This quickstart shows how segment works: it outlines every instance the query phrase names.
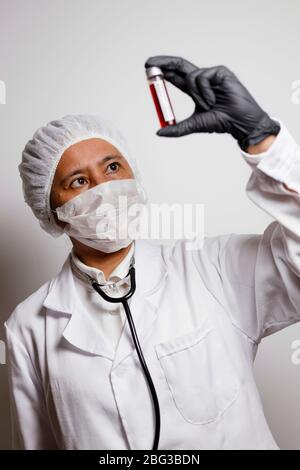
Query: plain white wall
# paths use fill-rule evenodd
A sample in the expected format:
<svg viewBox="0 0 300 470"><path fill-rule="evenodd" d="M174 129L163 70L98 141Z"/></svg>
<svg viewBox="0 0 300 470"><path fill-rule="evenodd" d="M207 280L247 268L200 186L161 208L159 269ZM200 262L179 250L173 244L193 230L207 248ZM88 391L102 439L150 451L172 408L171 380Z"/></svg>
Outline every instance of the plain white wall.
<svg viewBox="0 0 300 470"><path fill-rule="evenodd" d="M152 202L196 202L205 204L205 226L207 235L235 232L240 233L261 233L272 219L250 201L244 190L251 171L241 157L234 139L226 135L193 135L175 139L157 138L158 122L145 78L144 63L149 56L165 54L181 56L199 66L226 65L235 72L265 110L285 123L294 137L299 135L300 106L291 103L292 81L299 79L300 3L296 0L248 0L243 2L236 0L151 0L88 0L0 0L0 79L6 83L6 104L0 104L1 194L1 241L0 248L1 270L1 312L0 339L4 338L3 323L17 304L60 270L70 246L66 239L53 239L40 229L30 210L23 201L17 166L24 146L35 130L49 121L69 113L99 113L115 122L127 138L132 151L138 160L146 189ZM300 449L300 409L299 405L300 367L291 363L291 342L300 338L300 326L296 325L262 341L256 363L256 374L267 418L275 438L282 449ZM0 448L9 448L9 423L6 366L0 364ZM182 119L193 110L193 101L169 84L169 88L177 119Z"/></svg>

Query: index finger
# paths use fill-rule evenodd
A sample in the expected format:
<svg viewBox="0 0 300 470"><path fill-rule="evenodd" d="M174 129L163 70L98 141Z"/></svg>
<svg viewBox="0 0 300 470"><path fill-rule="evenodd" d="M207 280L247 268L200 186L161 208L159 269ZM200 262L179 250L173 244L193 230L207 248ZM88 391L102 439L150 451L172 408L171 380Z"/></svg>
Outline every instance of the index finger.
<svg viewBox="0 0 300 470"><path fill-rule="evenodd" d="M176 56L160 55L157 56L149 57L145 63L146 68L155 66L161 68L163 72L166 71L175 71L179 73L184 76L199 68L187 60Z"/></svg>

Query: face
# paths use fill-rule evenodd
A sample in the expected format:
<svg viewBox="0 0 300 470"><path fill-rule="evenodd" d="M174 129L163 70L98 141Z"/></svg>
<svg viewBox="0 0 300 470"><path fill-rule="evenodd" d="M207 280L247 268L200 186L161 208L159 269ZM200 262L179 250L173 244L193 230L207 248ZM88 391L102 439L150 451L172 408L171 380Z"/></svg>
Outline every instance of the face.
<svg viewBox="0 0 300 470"><path fill-rule="evenodd" d="M107 141L97 138L91 138L77 143L69 147L63 154L56 169L51 191L50 199L51 207L53 210L83 192L99 184L115 179L127 179L134 178L133 173L126 159L122 155L119 150ZM56 214L54 214L57 223L63 228L66 223L57 219Z"/></svg>

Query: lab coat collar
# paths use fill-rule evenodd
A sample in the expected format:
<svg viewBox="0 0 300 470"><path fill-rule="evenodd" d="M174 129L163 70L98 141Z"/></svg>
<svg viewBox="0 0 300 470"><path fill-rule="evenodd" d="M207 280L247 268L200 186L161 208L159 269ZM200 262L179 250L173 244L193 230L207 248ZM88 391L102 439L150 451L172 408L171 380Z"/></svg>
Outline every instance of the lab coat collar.
<svg viewBox="0 0 300 470"><path fill-rule="evenodd" d="M51 282L48 293L44 301L43 306L58 313L69 314L70 319L62 334L67 341L76 347L92 354L104 356L113 361L114 368L135 349L127 319L126 319L116 351L105 337L99 334L90 318L80 309L71 266L69 254L60 272ZM135 245L136 291L130 301L131 311L141 346L150 332L157 315L157 311L167 274L166 266L161 254L161 247L145 240L136 240Z"/></svg>
<svg viewBox="0 0 300 470"><path fill-rule="evenodd" d="M134 241L125 257L116 267L109 276L107 280L102 270L94 267L88 266L81 261L75 253L74 249L73 247L70 253L70 257L78 273L79 270L79 276L86 281L84 274L87 274L94 279L100 284L104 284L108 281L117 281L125 277L128 272L131 259L134 254Z"/></svg>

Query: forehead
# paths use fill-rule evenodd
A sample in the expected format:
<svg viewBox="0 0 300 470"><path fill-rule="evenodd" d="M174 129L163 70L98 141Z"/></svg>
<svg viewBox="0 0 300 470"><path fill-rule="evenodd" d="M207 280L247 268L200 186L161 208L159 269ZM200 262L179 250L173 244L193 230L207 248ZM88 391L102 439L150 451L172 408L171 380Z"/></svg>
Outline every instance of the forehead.
<svg viewBox="0 0 300 470"><path fill-rule="evenodd" d="M118 155L122 156L122 153L116 147L106 140L97 138L83 140L72 145L65 150L60 159L55 172L55 179L63 177L67 173L82 166L87 166L92 164L100 159L110 155Z"/></svg>
<svg viewBox="0 0 300 470"><path fill-rule="evenodd" d="M95 160L109 155L118 155L122 156L122 154L114 145L107 141L103 139L97 138L91 138L89 139L83 140L72 145L65 150L60 159L57 169L58 172L67 170L71 168L80 164L87 164L91 163Z"/></svg>

